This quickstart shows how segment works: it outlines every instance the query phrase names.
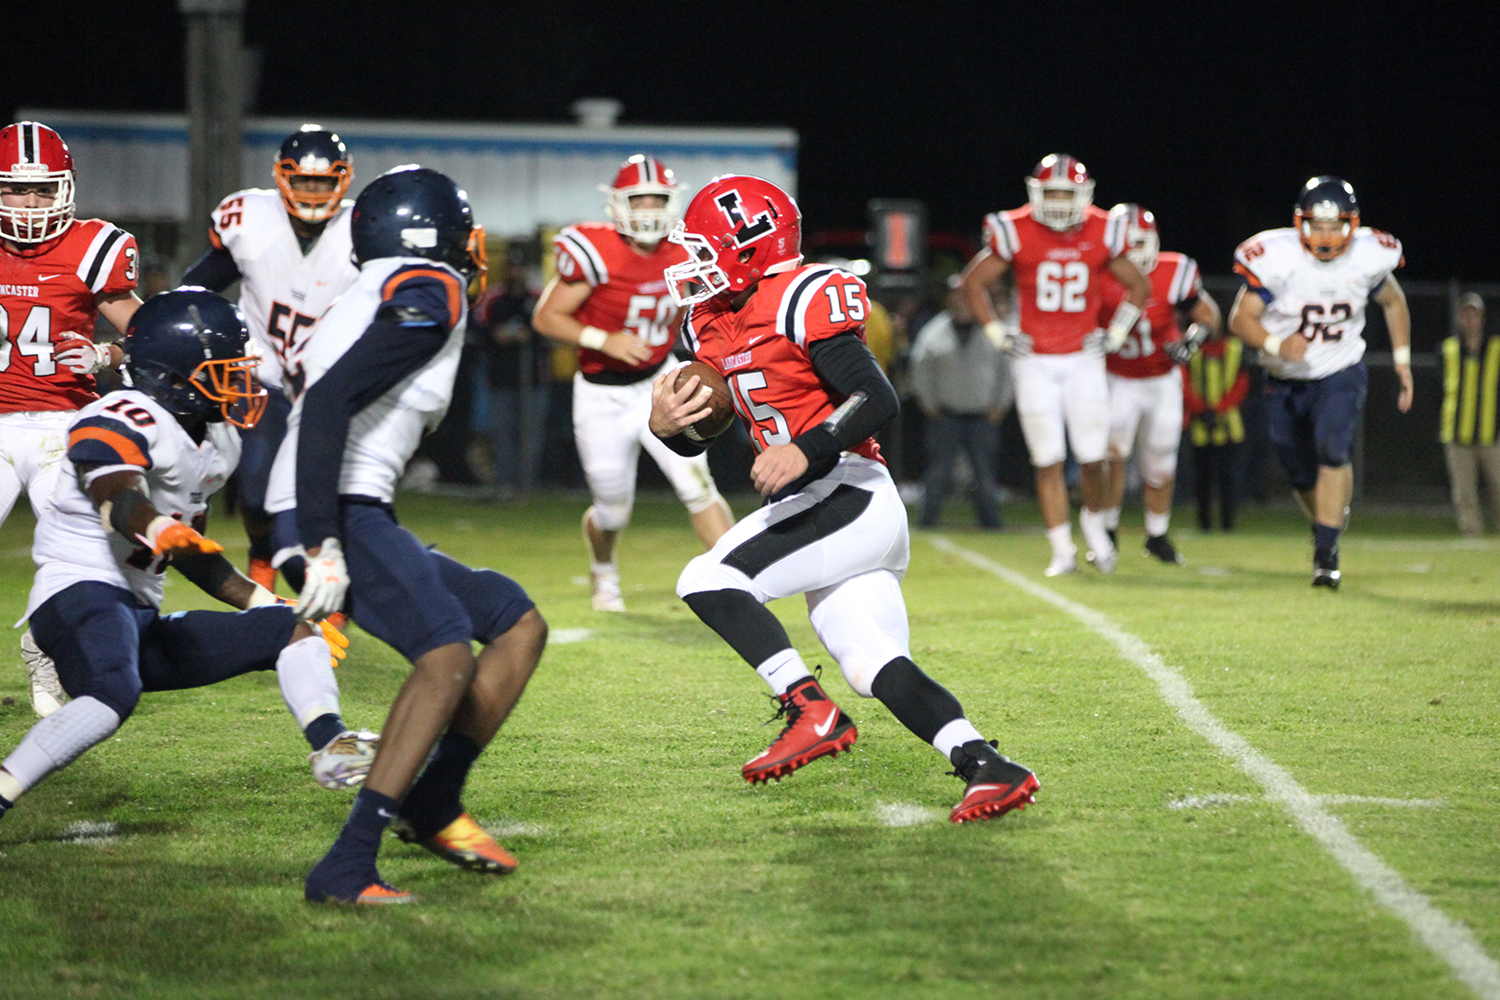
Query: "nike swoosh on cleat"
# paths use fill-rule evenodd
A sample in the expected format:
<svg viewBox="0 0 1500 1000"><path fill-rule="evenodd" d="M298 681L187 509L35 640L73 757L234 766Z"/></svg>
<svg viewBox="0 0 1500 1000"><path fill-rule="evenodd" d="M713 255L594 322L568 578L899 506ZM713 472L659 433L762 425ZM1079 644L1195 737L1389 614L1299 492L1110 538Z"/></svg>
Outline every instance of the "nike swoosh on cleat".
<svg viewBox="0 0 1500 1000"><path fill-rule="evenodd" d="M817 736L821 738L827 735L837 720L840 713L837 707L834 707L823 724L814 726L814 731Z"/></svg>

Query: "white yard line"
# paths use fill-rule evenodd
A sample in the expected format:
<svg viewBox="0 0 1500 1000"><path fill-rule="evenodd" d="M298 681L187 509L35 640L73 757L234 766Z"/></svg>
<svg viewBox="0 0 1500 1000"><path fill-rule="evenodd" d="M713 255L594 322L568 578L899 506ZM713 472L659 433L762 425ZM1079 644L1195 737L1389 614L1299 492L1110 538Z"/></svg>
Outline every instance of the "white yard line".
<svg viewBox="0 0 1500 1000"><path fill-rule="evenodd" d="M1309 792L1285 770L1224 725L1196 697L1188 681L1140 639L1122 629L1109 618L973 551L957 546L945 537L927 534L926 539L937 549L955 556L1064 611L1114 645L1122 655L1155 682L1163 699L1193 731L1199 734L1263 788L1268 799L1280 803L1304 832L1311 836L1380 903L1410 926L1417 937L1452 970L1454 976L1484 1000L1500 1000L1500 964L1487 954L1466 925L1447 916L1353 837L1338 818L1327 811L1320 797Z"/></svg>
<svg viewBox="0 0 1500 1000"><path fill-rule="evenodd" d="M1447 803L1441 799L1407 799L1375 797L1352 795L1325 795L1314 797L1321 805L1368 804L1394 808L1443 808ZM1190 796L1168 802L1168 808L1174 810L1210 808L1221 806L1267 801L1276 801L1267 796L1258 796L1235 794L1212 793L1198 796Z"/></svg>
<svg viewBox="0 0 1500 1000"><path fill-rule="evenodd" d="M592 636L594 630L587 628L563 628L551 630L548 639L548 645L568 644L586 641Z"/></svg>

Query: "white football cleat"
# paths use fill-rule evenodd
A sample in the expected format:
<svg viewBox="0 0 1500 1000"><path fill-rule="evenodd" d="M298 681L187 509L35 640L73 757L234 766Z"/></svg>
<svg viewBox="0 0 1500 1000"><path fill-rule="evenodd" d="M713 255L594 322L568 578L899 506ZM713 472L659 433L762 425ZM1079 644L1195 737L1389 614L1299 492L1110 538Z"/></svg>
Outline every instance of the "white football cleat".
<svg viewBox="0 0 1500 1000"><path fill-rule="evenodd" d="M1087 554L1087 561L1102 573L1107 574L1112 573L1116 566L1118 553L1116 549L1106 543L1106 547L1102 552L1091 548Z"/></svg>
<svg viewBox="0 0 1500 1000"><path fill-rule="evenodd" d="M381 736L373 732L345 730L323 747L308 756L315 780L326 789L339 790L356 787L364 782L375 758Z"/></svg>
<svg viewBox="0 0 1500 1000"><path fill-rule="evenodd" d="M33 637L32 632L28 629L21 638L21 653L28 673L30 703L38 718L45 718L57 710L69 700L60 683L53 660L40 650Z"/></svg>
<svg viewBox="0 0 1500 1000"><path fill-rule="evenodd" d="M1076 555L1076 550L1063 554L1055 554L1044 572L1045 577L1054 577L1077 572Z"/></svg>
<svg viewBox="0 0 1500 1000"><path fill-rule="evenodd" d="M591 572L591 601L594 610L604 612L626 612L626 607L623 600L618 572Z"/></svg>

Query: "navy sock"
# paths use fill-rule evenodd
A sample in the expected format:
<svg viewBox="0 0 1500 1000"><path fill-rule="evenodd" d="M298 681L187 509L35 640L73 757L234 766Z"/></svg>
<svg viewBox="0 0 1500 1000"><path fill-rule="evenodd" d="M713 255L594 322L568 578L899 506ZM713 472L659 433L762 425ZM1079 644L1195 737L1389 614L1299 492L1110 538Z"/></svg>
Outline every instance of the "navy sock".
<svg viewBox="0 0 1500 1000"><path fill-rule="evenodd" d="M1315 547L1319 554L1325 554L1330 553L1336 549L1341 529L1314 522L1313 528Z"/></svg>
<svg viewBox="0 0 1500 1000"><path fill-rule="evenodd" d="M308 740L313 750L320 750L347 729L342 717L335 713L326 713L311 721L304 730L304 735Z"/></svg>
<svg viewBox="0 0 1500 1000"><path fill-rule="evenodd" d="M275 554L270 533L266 534L249 538L248 553L251 559L258 559L269 562Z"/></svg>
<svg viewBox="0 0 1500 1000"><path fill-rule="evenodd" d="M316 902L331 900L354 902L363 890L380 879L376 863L381 838L386 828L399 811L400 803L396 800L367 788L362 788L356 797L348 819L334 845L308 875L305 885L305 895L308 900Z"/></svg>
<svg viewBox="0 0 1500 1000"><path fill-rule="evenodd" d="M14 802L0 795L0 817L3 817L7 810L14 805Z"/></svg>
<svg viewBox="0 0 1500 1000"><path fill-rule="evenodd" d="M482 749L468 736L450 731L444 734L428 764L412 787L401 807L400 816L410 824L418 838L425 839L442 830L462 814L461 792L470 770Z"/></svg>
<svg viewBox="0 0 1500 1000"><path fill-rule="evenodd" d="M372 862L378 851L382 834L393 819L398 815L401 805L399 801L367 788L362 788L357 795L349 816L334 847L335 852L351 852L368 856Z"/></svg>

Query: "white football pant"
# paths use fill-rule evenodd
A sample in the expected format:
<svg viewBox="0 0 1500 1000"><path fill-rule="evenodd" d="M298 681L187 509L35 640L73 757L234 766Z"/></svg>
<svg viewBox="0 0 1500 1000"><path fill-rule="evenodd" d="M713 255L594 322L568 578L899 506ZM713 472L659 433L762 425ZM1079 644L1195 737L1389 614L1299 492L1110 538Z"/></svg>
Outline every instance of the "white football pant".
<svg viewBox="0 0 1500 1000"><path fill-rule="evenodd" d="M1079 464L1091 464L1106 458L1109 421L1108 386L1103 356L1092 351L1068 354L1037 354L1013 359L1011 367L1015 388L1016 406L1033 466L1043 468L1062 462L1066 455L1065 435Z"/></svg>
<svg viewBox="0 0 1500 1000"><path fill-rule="evenodd" d="M1161 487L1175 478L1183 418L1183 389L1181 367L1175 367L1168 374L1149 378L1129 378L1111 374L1108 379L1110 407L1109 453L1112 458L1126 459L1139 446L1139 461L1142 477L1148 486Z"/></svg>

